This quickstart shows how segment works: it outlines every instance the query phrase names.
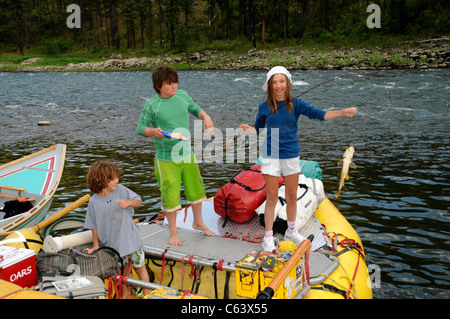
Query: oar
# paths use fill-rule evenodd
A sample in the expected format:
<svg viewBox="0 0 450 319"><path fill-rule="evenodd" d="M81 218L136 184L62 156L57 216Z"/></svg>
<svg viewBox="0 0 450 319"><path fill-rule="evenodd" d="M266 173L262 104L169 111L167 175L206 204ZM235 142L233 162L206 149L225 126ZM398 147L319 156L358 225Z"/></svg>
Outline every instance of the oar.
<svg viewBox="0 0 450 319"><path fill-rule="evenodd" d="M300 244L295 252L276 276L266 288L258 294L257 299L268 299L272 298L275 292L279 287L285 280L287 276L291 271L297 264L299 260L306 252L309 248L314 237L314 235L311 235Z"/></svg>
<svg viewBox="0 0 450 319"><path fill-rule="evenodd" d="M32 227L32 230L36 232L36 233L59 219L80 206L87 202L88 202L91 197L91 195L90 194L86 194L81 198L64 208L58 212L52 215L38 224Z"/></svg>

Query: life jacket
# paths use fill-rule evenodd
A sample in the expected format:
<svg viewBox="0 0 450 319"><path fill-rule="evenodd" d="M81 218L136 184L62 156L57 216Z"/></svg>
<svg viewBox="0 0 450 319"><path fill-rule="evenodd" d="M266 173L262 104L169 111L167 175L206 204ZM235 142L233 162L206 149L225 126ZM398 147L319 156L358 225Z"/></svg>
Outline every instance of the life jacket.
<svg viewBox="0 0 450 319"><path fill-rule="evenodd" d="M244 223L248 222L256 215L255 210L265 201L266 195L265 181L264 176L261 172L261 165L256 165L233 176L227 184L221 187L214 197L214 211L225 219L222 227L224 227L228 220L229 219L237 223ZM281 175L279 181L279 185L283 185L284 179Z"/></svg>

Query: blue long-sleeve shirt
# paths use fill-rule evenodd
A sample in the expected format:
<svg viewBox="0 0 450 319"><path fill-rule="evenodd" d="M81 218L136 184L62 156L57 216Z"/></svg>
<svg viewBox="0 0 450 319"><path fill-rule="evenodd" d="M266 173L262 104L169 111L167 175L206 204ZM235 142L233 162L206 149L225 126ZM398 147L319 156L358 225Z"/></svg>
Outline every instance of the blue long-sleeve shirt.
<svg viewBox="0 0 450 319"><path fill-rule="evenodd" d="M265 157L285 159L299 157L299 148L297 135L298 127L298 120L300 115L304 115L311 119L324 120L326 111L319 109L300 99L294 99L292 112L288 113L284 101L278 101L278 110L269 116L272 111L267 102L262 102L259 106L259 110L256 118L256 122L254 126L258 134L263 127L267 126L267 134L263 144L262 156Z"/></svg>

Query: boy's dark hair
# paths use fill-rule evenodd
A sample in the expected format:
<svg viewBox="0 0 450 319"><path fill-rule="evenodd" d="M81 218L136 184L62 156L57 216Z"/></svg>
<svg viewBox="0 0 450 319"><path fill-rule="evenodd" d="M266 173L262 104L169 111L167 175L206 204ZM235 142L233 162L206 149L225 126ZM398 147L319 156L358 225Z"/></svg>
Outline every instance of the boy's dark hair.
<svg viewBox="0 0 450 319"><path fill-rule="evenodd" d="M171 83L178 83L179 81L178 75L176 69L172 67L168 66L161 66L163 67L159 67L154 70L152 76L153 86L156 92L159 93L162 86L164 82Z"/></svg>
<svg viewBox="0 0 450 319"><path fill-rule="evenodd" d="M114 179L119 177L121 172L119 168L116 164L109 161L98 161L91 165L88 171L87 176L87 187L94 193L100 193L103 189L107 187L108 183Z"/></svg>

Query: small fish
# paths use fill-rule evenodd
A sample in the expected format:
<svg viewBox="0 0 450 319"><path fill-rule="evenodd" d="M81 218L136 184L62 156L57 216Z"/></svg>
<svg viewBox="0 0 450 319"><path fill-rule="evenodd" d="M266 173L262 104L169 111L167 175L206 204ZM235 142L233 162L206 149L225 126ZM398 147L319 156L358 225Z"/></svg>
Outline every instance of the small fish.
<svg viewBox="0 0 450 319"><path fill-rule="evenodd" d="M352 162L353 155L355 151L353 145L352 147L349 143L348 146L346 150L343 155L343 159L338 163L338 165L342 165L341 174L339 185L339 188L335 195L337 197L339 197L341 190L344 185L344 179L348 180L349 176L348 172L350 167L351 168L356 169L356 165Z"/></svg>

